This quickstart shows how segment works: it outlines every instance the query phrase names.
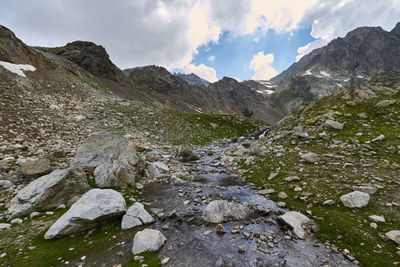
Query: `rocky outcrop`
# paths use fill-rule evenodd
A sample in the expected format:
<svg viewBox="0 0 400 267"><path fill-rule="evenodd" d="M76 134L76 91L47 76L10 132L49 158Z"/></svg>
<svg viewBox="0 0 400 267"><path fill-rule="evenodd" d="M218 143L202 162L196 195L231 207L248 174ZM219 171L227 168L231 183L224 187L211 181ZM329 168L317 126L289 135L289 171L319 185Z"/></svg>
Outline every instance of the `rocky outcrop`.
<svg viewBox="0 0 400 267"><path fill-rule="evenodd" d="M230 202L226 200L214 200L209 203L205 209L202 217L204 221L212 223L220 223L224 221L224 219L240 220L244 220L252 215L252 211L247 207L241 204L237 203Z"/></svg>
<svg viewBox="0 0 400 267"><path fill-rule="evenodd" d="M146 177L151 178L159 178L165 176L169 174L169 169L167 165L162 162L152 162L147 165L145 172Z"/></svg>
<svg viewBox="0 0 400 267"><path fill-rule="evenodd" d="M8 205L8 211L10 218L18 217L29 214L32 211L56 207L62 204L67 204L70 199L76 196L80 196L81 195L90 189L85 175L82 173L72 169L65 169L63 170L56 170L49 174L41 177L33 181L17 193L17 195L12 199Z"/></svg>
<svg viewBox="0 0 400 267"><path fill-rule="evenodd" d="M123 216L121 224L121 228L124 229L128 229L133 228L140 225L147 224L154 222L154 218L145 210L143 204L138 202L137 202L129 208L124 216Z"/></svg>
<svg viewBox="0 0 400 267"><path fill-rule="evenodd" d="M76 155L71 162L71 167L88 171L93 173L95 177L95 182L98 186L102 187L117 186L115 187L125 188L129 185L134 185L142 172L143 168L143 164L142 160L134 148L129 145L126 139L112 134L104 134L100 135L94 135L87 139L78 149Z"/></svg>
<svg viewBox="0 0 400 267"><path fill-rule="evenodd" d="M175 73L174 75L185 81L191 85L203 85L207 87L209 86L210 82L207 81L201 78L195 74L193 73L189 74L179 73Z"/></svg>
<svg viewBox="0 0 400 267"><path fill-rule="evenodd" d="M137 232L134 238L133 243L132 251L133 255L135 255L148 251L156 251L161 248L164 244L166 240L165 236L159 231L158 230L150 229L145 229L142 231Z"/></svg>
<svg viewBox="0 0 400 267"><path fill-rule="evenodd" d="M51 238L62 236L87 230L95 227L104 222L120 217L125 213L126 209L125 199L123 197L119 192L109 189L92 189L83 195L77 202L72 205L70 209L53 224L45 234L45 239L53 239Z"/></svg>

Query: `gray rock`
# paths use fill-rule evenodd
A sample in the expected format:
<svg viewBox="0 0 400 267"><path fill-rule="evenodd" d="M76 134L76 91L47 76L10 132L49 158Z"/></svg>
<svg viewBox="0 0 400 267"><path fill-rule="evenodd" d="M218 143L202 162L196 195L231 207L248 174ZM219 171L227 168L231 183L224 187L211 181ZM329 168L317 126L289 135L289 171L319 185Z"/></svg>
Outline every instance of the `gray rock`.
<svg viewBox="0 0 400 267"><path fill-rule="evenodd" d="M145 171L145 175L149 178L159 178L168 175L169 171L169 169L167 165L161 162L152 162L148 164Z"/></svg>
<svg viewBox="0 0 400 267"><path fill-rule="evenodd" d="M377 103L375 106L379 108L384 107L390 106L391 105L397 102L395 101L397 100L391 99L393 100L383 100Z"/></svg>
<svg viewBox="0 0 400 267"><path fill-rule="evenodd" d="M5 223L0 223L0 232L1 230L10 229L11 228L11 224Z"/></svg>
<svg viewBox="0 0 400 267"><path fill-rule="evenodd" d="M237 203L233 203L226 200L214 200L209 203L206 207L202 216L203 220L207 222L214 223L219 223L223 222L224 218L230 218L234 220L242 220L247 218L252 215L252 211L247 207L241 204Z"/></svg>
<svg viewBox="0 0 400 267"><path fill-rule="evenodd" d="M50 163L48 159L47 158L44 158L40 159L28 159L24 161L19 163L20 170L25 177L28 178L34 178L50 173L51 169L50 168Z"/></svg>
<svg viewBox="0 0 400 267"><path fill-rule="evenodd" d="M310 225L312 222L308 217L303 214L299 212L293 211L289 211L291 212L287 212L281 216L278 217L279 222L283 223L287 225L292 229L294 234L299 238L304 239L308 237L308 234L306 230L308 225Z"/></svg>
<svg viewBox="0 0 400 267"><path fill-rule="evenodd" d="M123 215L121 226L122 229L128 229L133 228L139 225L147 224L153 222L154 222L154 218L145 210L143 204L138 202L137 202L129 208L124 216Z"/></svg>
<svg viewBox="0 0 400 267"><path fill-rule="evenodd" d="M90 187L87 182L86 176L82 173L71 169L64 169L62 170L56 170L47 175L41 177L33 181L17 193L17 195L12 199L8 205L8 213L11 218L19 217L28 214L32 211L56 207L61 204L66 203L75 196L83 194L90 189Z"/></svg>
<svg viewBox="0 0 400 267"><path fill-rule="evenodd" d="M368 205L370 199L370 195L366 193L358 191L354 191L354 192L347 194L341 196L340 199L344 206L351 208L360 208L364 207Z"/></svg>
<svg viewBox="0 0 400 267"><path fill-rule="evenodd" d="M368 216L368 219L373 222L379 222L384 223L385 221L384 217L382 216L375 215L372 215Z"/></svg>
<svg viewBox="0 0 400 267"><path fill-rule="evenodd" d="M159 231L158 230L150 229L145 229L142 231L138 231L135 235L133 242L132 252L134 256L135 255L145 252L150 251L156 251L161 248L164 244L166 240L165 236Z"/></svg>
<svg viewBox="0 0 400 267"><path fill-rule="evenodd" d="M179 155L181 159L181 161L186 162L195 161L200 159L200 156L196 153L192 151L188 150L182 150Z"/></svg>
<svg viewBox="0 0 400 267"><path fill-rule="evenodd" d="M377 192L377 188L373 187L375 186L367 185L360 185L358 186L353 186L353 189L354 191L358 191L366 193L371 195L376 193Z"/></svg>
<svg viewBox="0 0 400 267"><path fill-rule="evenodd" d="M315 163L313 162L318 162L320 159L320 155L317 154L312 152L309 152L305 153L301 153L299 154L302 159L308 162Z"/></svg>
<svg viewBox="0 0 400 267"><path fill-rule="evenodd" d="M325 121L325 125L328 127L339 130L342 130L344 126L344 124L338 122L333 120L329 120L329 119Z"/></svg>
<svg viewBox="0 0 400 267"><path fill-rule="evenodd" d="M71 162L71 167L93 172L95 178L95 182L98 186L102 187L117 186L115 187L125 188L129 185L134 185L137 179L139 178L143 168L143 163L140 157L134 148L130 146L126 139L116 135L108 134L104 134L102 135L94 135L87 139L78 149L76 155Z"/></svg>
<svg viewBox="0 0 400 267"><path fill-rule="evenodd" d="M50 239L55 237L67 235L83 231L94 228L105 221L118 217L125 213L126 209L125 201L122 195L117 191L109 189L92 189L83 195L77 202L72 205L70 209L53 224L45 234L45 239Z"/></svg>
<svg viewBox="0 0 400 267"><path fill-rule="evenodd" d="M11 181L7 180L0 180L0 188L2 188L6 189L10 188L14 185Z"/></svg>
<svg viewBox="0 0 400 267"><path fill-rule="evenodd" d="M146 154L146 160L150 162L160 161L162 158L161 152L159 151L151 151Z"/></svg>
<svg viewBox="0 0 400 267"><path fill-rule="evenodd" d="M285 182L299 181L301 179L297 176L290 176L285 178L284 179Z"/></svg>
<svg viewBox="0 0 400 267"><path fill-rule="evenodd" d="M393 241L399 245L400 245L400 230L393 230L391 231L390 231L386 233L385 232L385 237Z"/></svg>

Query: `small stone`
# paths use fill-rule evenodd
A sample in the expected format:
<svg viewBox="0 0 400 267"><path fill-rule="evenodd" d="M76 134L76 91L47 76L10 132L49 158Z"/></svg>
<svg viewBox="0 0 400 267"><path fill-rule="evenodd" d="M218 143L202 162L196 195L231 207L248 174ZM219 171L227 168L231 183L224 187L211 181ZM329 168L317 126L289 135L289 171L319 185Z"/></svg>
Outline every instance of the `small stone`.
<svg viewBox="0 0 400 267"><path fill-rule="evenodd" d="M341 196L340 199L344 206L351 208L360 208L364 207L368 205L370 199L370 195L366 193L358 191L354 191L354 192L344 195Z"/></svg>
<svg viewBox="0 0 400 267"><path fill-rule="evenodd" d="M145 258L143 256L134 256L134 261L141 261Z"/></svg>
<svg viewBox="0 0 400 267"><path fill-rule="evenodd" d="M38 212L33 212L30 214L30 218L32 219L40 215L40 213Z"/></svg>
<svg viewBox="0 0 400 267"><path fill-rule="evenodd" d="M301 179L297 176L290 176L285 178L284 179L285 182L299 181Z"/></svg>
<svg viewBox="0 0 400 267"><path fill-rule="evenodd" d="M320 160L320 156L318 154L311 152L307 152L309 153L303 153L305 154L301 153L299 154L302 159L306 161L311 163L318 162Z"/></svg>
<svg viewBox="0 0 400 267"><path fill-rule="evenodd" d="M268 178L268 180L272 180L276 178L279 174L278 172L273 173L275 172L270 173L270 174Z"/></svg>
<svg viewBox="0 0 400 267"><path fill-rule="evenodd" d="M145 187L140 183L136 183L135 186L138 190L141 190Z"/></svg>
<svg viewBox="0 0 400 267"><path fill-rule="evenodd" d="M373 222L379 222L384 223L385 221L384 217L382 216L375 215L372 215L368 216L368 219Z"/></svg>
<svg viewBox="0 0 400 267"><path fill-rule="evenodd" d="M245 246L239 246L238 249L238 253L243 254L245 253Z"/></svg>
<svg viewBox="0 0 400 267"><path fill-rule="evenodd" d="M216 227L216 232L219 234L225 234L226 232L226 231L223 225L221 224L217 224Z"/></svg>
<svg viewBox="0 0 400 267"><path fill-rule="evenodd" d="M385 137L384 135L379 135L379 136L372 140L372 142L380 141L386 138Z"/></svg>
<svg viewBox="0 0 400 267"><path fill-rule="evenodd" d="M50 211L49 211L45 213L46 215L50 216L54 215L54 212Z"/></svg>
<svg viewBox="0 0 400 267"><path fill-rule="evenodd" d="M323 205L325 205L329 206L335 204L335 201L333 200L327 200L323 202Z"/></svg>
<svg viewBox="0 0 400 267"><path fill-rule="evenodd" d="M325 126L335 129L340 130L342 130L344 126L344 124L338 122L333 120L326 120L325 122Z"/></svg>
<svg viewBox="0 0 400 267"><path fill-rule="evenodd" d="M261 189L263 190L259 190L258 193L258 194L263 195L271 194L275 192L275 190L273 189Z"/></svg>
<svg viewBox="0 0 400 267"><path fill-rule="evenodd" d="M370 225L371 228L376 229L377 228L377 224L373 222L371 222Z"/></svg>
<svg viewBox="0 0 400 267"><path fill-rule="evenodd" d="M170 259L171 258L168 257L164 258L161 262L162 265L166 265L170 260Z"/></svg>
<svg viewBox="0 0 400 267"><path fill-rule="evenodd" d="M297 185L294 189L294 192L297 192L302 191L302 188L298 186Z"/></svg>
<svg viewBox="0 0 400 267"><path fill-rule="evenodd" d="M190 200L186 200L182 203L185 205L188 205L190 202Z"/></svg>
<svg viewBox="0 0 400 267"><path fill-rule="evenodd" d="M61 205L57 206L57 209L65 209L66 207L66 205L64 204L59 204Z"/></svg>
<svg viewBox="0 0 400 267"><path fill-rule="evenodd" d="M395 103L397 101L393 99L391 100L383 100L377 103L375 106L379 108L384 107L390 106L391 105Z"/></svg>
<svg viewBox="0 0 400 267"><path fill-rule="evenodd" d="M6 253L2 253L0 256L0 258L3 258L7 256L7 254Z"/></svg>
<svg viewBox="0 0 400 267"><path fill-rule="evenodd" d="M284 192L279 192L278 194L278 198L282 199L286 199L288 197L286 193Z"/></svg>
<svg viewBox="0 0 400 267"><path fill-rule="evenodd" d="M285 208L287 204L284 202L279 201L279 202L276 203L277 206L281 208Z"/></svg>
<svg viewBox="0 0 400 267"><path fill-rule="evenodd" d="M0 231L4 229L10 229L11 228L11 224L5 223L0 223Z"/></svg>
<svg viewBox="0 0 400 267"><path fill-rule="evenodd" d="M11 224L22 224L23 220L19 218L16 218L11 220Z"/></svg>

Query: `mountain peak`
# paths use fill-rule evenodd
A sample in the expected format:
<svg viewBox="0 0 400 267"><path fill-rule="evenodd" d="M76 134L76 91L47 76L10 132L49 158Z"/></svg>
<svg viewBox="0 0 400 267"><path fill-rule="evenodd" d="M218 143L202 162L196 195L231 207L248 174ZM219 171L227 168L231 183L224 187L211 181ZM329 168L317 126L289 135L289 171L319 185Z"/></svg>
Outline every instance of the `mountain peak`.
<svg viewBox="0 0 400 267"><path fill-rule="evenodd" d="M391 33L399 37L400 37L400 23L399 21L393 29L392 29Z"/></svg>

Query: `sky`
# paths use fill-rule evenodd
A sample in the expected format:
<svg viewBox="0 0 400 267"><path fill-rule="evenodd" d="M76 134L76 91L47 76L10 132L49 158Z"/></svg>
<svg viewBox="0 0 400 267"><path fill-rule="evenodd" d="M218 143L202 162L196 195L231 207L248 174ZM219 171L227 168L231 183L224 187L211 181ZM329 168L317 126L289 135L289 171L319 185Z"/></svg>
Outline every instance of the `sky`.
<svg viewBox="0 0 400 267"><path fill-rule="evenodd" d="M287 68L306 54L338 37L344 37L346 33L360 26L380 26L389 32L400 20L400 0L233 0L49 0L0 0L0 24L10 28L22 40L30 46L61 46L76 40L90 41L105 47L112 61L121 69L154 64L165 67L172 72L194 73L212 83L225 76L231 77L241 80L268 80Z"/></svg>

